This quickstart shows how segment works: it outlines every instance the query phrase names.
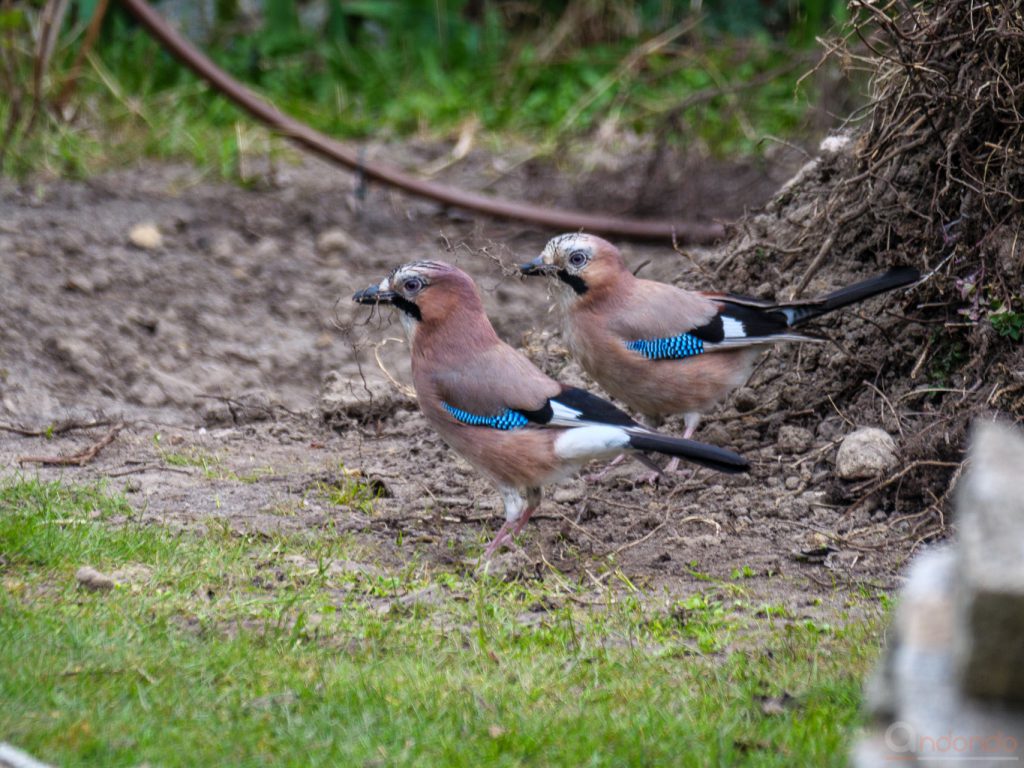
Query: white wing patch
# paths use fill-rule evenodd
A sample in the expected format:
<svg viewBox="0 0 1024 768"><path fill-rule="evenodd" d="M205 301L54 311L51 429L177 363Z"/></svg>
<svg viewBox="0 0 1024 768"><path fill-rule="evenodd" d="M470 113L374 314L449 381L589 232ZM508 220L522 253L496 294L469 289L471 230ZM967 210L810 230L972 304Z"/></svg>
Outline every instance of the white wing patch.
<svg viewBox="0 0 1024 768"><path fill-rule="evenodd" d="M743 322L735 318L723 314L721 317L723 328L724 339L729 339L746 338L747 334Z"/></svg>
<svg viewBox="0 0 1024 768"><path fill-rule="evenodd" d="M567 425L574 425L580 423L580 417L583 415L581 411L571 408L556 400L552 399L550 403L553 413L550 424Z"/></svg>
<svg viewBox="0 0 1024 768"><path fill-rule="evenodd" d="M561 459L583 461L616 455L629 445L629 436L625 430L619 427L607 426L588 426L566 430L554 441L554 453Z"/></svg>

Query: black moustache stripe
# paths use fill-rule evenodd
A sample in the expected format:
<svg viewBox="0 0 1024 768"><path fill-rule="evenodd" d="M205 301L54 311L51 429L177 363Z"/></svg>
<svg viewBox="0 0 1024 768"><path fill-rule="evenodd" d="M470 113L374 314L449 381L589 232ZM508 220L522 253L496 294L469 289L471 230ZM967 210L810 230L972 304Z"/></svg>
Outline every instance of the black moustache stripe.
<svg viewBox="0 0 1024 768"><path fill-rule="evenodd" d="M561 269L556 274L559 279L566 284L571 287L574 292L578 295L582 295L586 293L588 289L586 282L580 276L570 274L567 270Z"/></svg>
<svg viewBox="0 0 1024 768"><path fill-rule="evenodd" d="M392 299L391 303L400 310L418 321L422 321L422 316L419 308L415 303L408 300L403 297L397 295Z"/></svg>

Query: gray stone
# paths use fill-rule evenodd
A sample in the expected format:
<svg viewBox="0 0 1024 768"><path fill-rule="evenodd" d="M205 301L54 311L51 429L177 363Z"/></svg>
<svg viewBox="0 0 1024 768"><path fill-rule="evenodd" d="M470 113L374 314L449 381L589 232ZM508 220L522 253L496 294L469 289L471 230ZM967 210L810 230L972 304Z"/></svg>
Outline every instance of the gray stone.
<svg viewBox="0 0 1024 768"><path fill-rule="evenodd" d="M898 461L896 453L896 444L892 437L881 429L870 427L859 429L849 434L843 440L836 455L836 470L839 477L845 480L867 479L879 477L896 466Z"/></svg>
<svg viewBox="0 0 1024 768"><path fill-rule="evenodd" d="M91 279L86 275L82 273L77 273L70 276L65 283L66 290L76 291L85 294L90 294L96 289Z"/></svg>
<svg viewBox="0 0 1024 768"><path fill-rule="evenodd" d="M960 626L956 636L957 665L965 690L974 695L1024 701L1024 475L1024 437L1017 431L994 423L978 423L973 432L969 468L958 490L957 501L960 536L960 571L957 581L957 616Z"/></svg>
<svg viewBox="0 0 1024 768"><path fill-rule="evenodd" d="M104 591L113 589L117 584L114 578L109 575L100 572L94 568L86 565L81 567L76 571L75 576L76 581L83 587L91 591Z"/></svg>

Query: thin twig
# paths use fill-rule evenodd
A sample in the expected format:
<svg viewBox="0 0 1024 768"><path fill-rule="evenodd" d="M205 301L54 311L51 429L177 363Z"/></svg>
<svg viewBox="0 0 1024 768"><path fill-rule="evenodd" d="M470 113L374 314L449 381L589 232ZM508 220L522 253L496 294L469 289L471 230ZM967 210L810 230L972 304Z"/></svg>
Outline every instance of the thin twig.
<svg viewBox="0 0 1024 768"><path fill-rule="evenodd" d="M18 458L19 464L32 463L60 466L83 466L95 459L102 449L114 441L118 434L125 428L126 424L122 422L115 425L99 440L78 453L62 456L26 456Z"/></svg>
<svg viewBox="0 0 1024 768"><path fill-rule="evenodd" d="M397 338L387 338L374 345L373 350L375 360L378 367L382 372L390 383L402 394L414 400L416 399L416 394L415 390L401 383L392 375L383 362L380 356L380 351L383 346L390 342L402 342L402 340Z"/></svg>
<svg viewBox="0 0 1024 768"><path fill-rule="evenodd" d="M109 4L109 0L98 0L89 23L84 40L78 51L60 92L55 102L55 107L61 113L74 93L78 83L85 58L92 50L99 35Z"/></svg>

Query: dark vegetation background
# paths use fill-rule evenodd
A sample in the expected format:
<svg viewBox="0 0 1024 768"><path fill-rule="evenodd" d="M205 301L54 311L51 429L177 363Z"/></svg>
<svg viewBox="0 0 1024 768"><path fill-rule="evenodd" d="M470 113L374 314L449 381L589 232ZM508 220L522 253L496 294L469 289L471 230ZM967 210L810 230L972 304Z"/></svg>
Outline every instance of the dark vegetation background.
<svg viewBox="0 0 1024 768"><path fill-rule="evenodd" d="M479 130L499 143L518 137L549 153L569 141L594 134L643 136L721 156L761 154L766 134L790 139L833 124L849 98L850 89L836 86L837 68L796 88L797 81L816 59L815 38L846 17L845 4L834 0L708 2L692 0L555 0L512 2L473 0L326 0L322 2L218 0L192 3L171 1L155 3L220 65L294 115L336 136L381 139L413 134L456 137ZM73 99L67 82L76 78L73 64L99 0L71 1L48 51L25 33L45 23L46 11L63 3L11 3L0 3L5 56L2 85L12 98L2 109L6 119L5 148L20 140L30 151L8 153L5 172L20 175L41 167L63 174L80 174L134 150L161 157L188 157L228 174L238 166L238 154L263 141L257 129L170 58L114 2L82 67L78 94ZM59 129L47 134L28 129L50 121Z"/></svg>

